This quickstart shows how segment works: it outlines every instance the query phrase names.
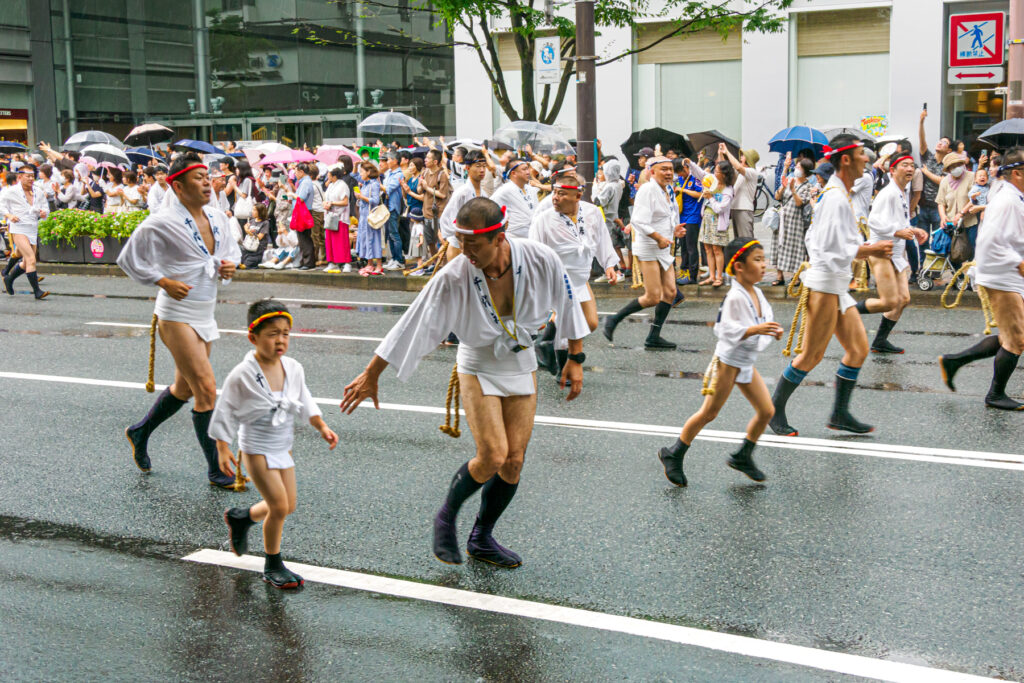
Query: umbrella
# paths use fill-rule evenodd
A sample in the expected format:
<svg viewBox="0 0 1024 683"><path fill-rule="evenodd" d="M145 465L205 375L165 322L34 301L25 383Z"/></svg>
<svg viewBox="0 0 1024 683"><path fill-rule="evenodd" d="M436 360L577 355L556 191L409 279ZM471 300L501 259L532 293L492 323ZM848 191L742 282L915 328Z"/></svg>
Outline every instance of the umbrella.
<svg viewBox="0 0 1024 683"><path fill-rule="evenodd" d="M256 164L263 165L284 164L296 162L304 162L315 161L316 157L312 154L303 150L294 150L288 149L267 155Z"/></svg>
<svg viewBox="0 0 1024 683"><path fill-rule="evenodd" d="M266 142L256 146L253 149L264 154L269 154L291 149L282 143L270 141L272 142Z"/></svg>
<svg viewBox="0 0 1024 683"><path fill-rule="evenodd" d="M131 162L125 153L121 149L110 144L102 143L96 143L86 146L80 150L83 156L88 156L95 160L99 163L108 162L115 165L124 164L130 166Z"/></svg>
<svg viewBox="0 0 1024 683"><path fill-rule="evenodd" d="M206 142L189 139L181 139L171 145L173 149L180 150L197 152L203 154L223 154L223 151L211 144Z"/></svg>
<svg viewBox="0 0 1024 683"><path fill-rule="evenodd" d="M635 165L636 153L645 146L653 148L660 144L663 151L673 149L681 155L688 157L693 156L694 150L690 143L684 136L658 127L633 132L626 141L621 144L621 151Z"/></svg>
<svg viewBox="0 0 1024 683"><path fill-rule="evenodd" d="M514 151L514 148L509 144L505 142L498 140L491 139L486 141L488 148L494 151Z"/></svg>
<svg viewBox="0 0 1024 683"><path fill-rule="evenodd" d="M412 136L429 131L420 121L400 112L388 111L386 112L378 112L368 117L358 124L357 128L360 132L391 136Z"/></svg>
<svg viewBox="0 0 1024 683"><path fill-rule="evenodd" d="M845 127L825 129L824 132L825 136L830 140L841 134L852 135L861 141L868 147L873 150L877 147L879 139L857 128Z"/></svg>
<svg viewBox="0 0 1024 683"><path fill-rule="evenodd" d="M725 143L729 152L735 157L739 157L739 143L716 130L710 130L699 132L686 134L694 150L704 150L706 156L713 158L717 158L717 148L720 143Z"/></svg>
<svg viewBox="0 0 1024 683"><path fill-rule="evenodd" d="M147 147L132 147L123 151L132 163L146 165L151 160L156 160L166 164L166 160L159 154Z"/></svg>
<svg viewBox="0 0 1024 683"><path fill-rule="evenodd" d="M0 152L24 152L28 150L28 147L20 143L13 141L4 141L0 140Z"/></svg>
<svg viewBox="0 0 1024 683"><path fill-rule="evenodd" d="M823 132L807 126L792 126L776 133L769 141L769 150L781 154L791 153L795 157L800 151L810 148L816 157L821 155L823 146L827 145L829 140Z"/></svg>
<svg viewBox="0 0 1024 683"><path fill-rule="evenodd" d="M70 137L64 142L63 149L66 151L80 151L84 148L94 144L100 143L112 146L119 150L124 148L122 142L112 135L101 131L83 131L75 134Z"/></svg>
<svg viewBox="0 0 1024 683"><path fill-rule="evenodd" d="M514 121L494 132L493 139L510 145L517 150L529 146L536 153L561 154L574 154L575 150L560 130L553 126L533 121Z"/></svg>
<svg viewBox="0 0 1024 683"><path fill-rule="evenodd" d="M136 145L151 146L157 143L170 140L174 135L174 130L160 124L153 123L149 123L135 127L124 139L125 143L131 145Z"/></svg>
<svg viewBox="0 0 1024 683"><path fill-rule="evenodd" d="M1015 118L1008 119L996 124L985 131L978 137L978 140L988 145L997 149L1007 149L1021 143L1024 139L1024 120Z"/></svg>
<svg viewBox="0 0 1024 683"><path fill-rule="evenodd" d="M94 169L98 167L98 161L94 158L88 155L84 155L80 157L79 162L84 164L90 168L90 169Z"/></svg>
<svg viewBox="0 0 1024 683"><path fill-rule="evenodd" d="M315 156L316 160L320 161L329 165L336 164L340 157L345 156L349 157L352 161L354 165L358 165L362 160L360 156L352 150L342 145L322 145Z"/></svg>

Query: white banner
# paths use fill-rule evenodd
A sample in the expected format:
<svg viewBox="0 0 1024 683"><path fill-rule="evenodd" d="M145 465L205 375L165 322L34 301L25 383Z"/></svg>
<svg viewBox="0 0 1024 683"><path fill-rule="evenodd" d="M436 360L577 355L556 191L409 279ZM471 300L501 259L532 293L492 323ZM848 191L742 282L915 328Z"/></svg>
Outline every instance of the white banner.
<svg viewBox="0 0 1024 683"><path fill-rule="evenodd" d="M556 84L560 82L562 69L560 57L560 40L558 36L535 38L535 64L536 84Z"/></svg>

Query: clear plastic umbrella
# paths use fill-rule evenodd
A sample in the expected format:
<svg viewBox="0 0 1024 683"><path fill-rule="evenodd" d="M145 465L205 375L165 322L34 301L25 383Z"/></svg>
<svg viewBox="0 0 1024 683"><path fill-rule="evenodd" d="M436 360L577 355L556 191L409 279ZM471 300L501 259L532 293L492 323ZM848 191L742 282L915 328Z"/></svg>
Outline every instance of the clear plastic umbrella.
<svg viewBox="0 0 1024 683"><path fill-rule="evenodd" d="M82 131L70 136L64 143L62 148L66 151L80 151L84 148L94 144L108 144L120 150L124 148L124 144L119 139L108 133L101 131Z"/></svg>
<svg viewBox="0 0 1024 683"><path fill-rule="evenodd" d="M428 132L427 128L419 121L401 112L388 111L373 114L358 124L357 128L360 132L391 136L410 136Z"/></svg>
<svg viewBox="0 0 1024 683"><path fill-rule="evenodd" d="M515 121L495 131L492 139L512 145L516 150L528 146L536 153L561 154L575 153L574 149L565 136L563 131L553 126L533 121Z"/></svg>

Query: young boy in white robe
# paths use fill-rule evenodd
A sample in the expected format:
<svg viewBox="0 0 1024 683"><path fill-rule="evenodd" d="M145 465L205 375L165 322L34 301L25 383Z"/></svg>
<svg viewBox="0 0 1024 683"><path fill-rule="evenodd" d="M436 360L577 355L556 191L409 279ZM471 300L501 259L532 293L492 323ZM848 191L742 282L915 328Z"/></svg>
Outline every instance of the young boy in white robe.
<svg viewBox="0 0 1024 683"><path fill-rule="evenodd" d="M743 444L727 461L728 465L758 482L766 478L751 458L756 443L765 430L774 412L771 396L761 375L753 366L759 354L775 339L781 339L783 328L773 320L772 308L757 285L764 277L766 266L763 246L759 242L735 239L726 248L726 273L734 278L731 287L720 308L714 332L718 340L709 370L710 381L702 407L686 421L675 444L658 452L668 480L681 488L688 484L683 469L683 459L694 438L715 419L736 384L755 410L755 415L748 424Z"/></svg>
<svg viewBox="0 0 1024 683"><path fill-rule="evenodd" d="M285 566L281 558L281 542L284 520L296 507L296 483L292 453L295 418L307 421L334 450L339 436L326 425L305 383L303 365L286 355L293 318L285 306L271 299L265 299L252 304L248 311L248 339L255 346L227 377L210 426L209 435L216 440L221 472L234 478L237 462L230 445L237 437L244 465L263 500L248 508L228 508L223 514L230 533L230 547L237 556L247 551L247 532L252 525L262 522L265 556L263 580L278 588L298 588L304 580Z"/></svg>

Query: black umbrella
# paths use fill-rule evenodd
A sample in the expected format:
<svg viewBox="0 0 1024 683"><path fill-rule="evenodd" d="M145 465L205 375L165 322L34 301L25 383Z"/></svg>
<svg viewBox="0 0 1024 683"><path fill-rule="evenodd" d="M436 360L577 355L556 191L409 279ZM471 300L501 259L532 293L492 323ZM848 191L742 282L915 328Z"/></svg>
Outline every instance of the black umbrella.
<svg viewBox="0 0 1024 683"><path fill-rule="evenodd" d="M634 132L620 146L623 153L632 165L636 165L636 152L645 147L655 148L659 143L663 153L670 149L674 150L681 156L692 157L695 151L685 136L665 129L656 127Z"/></svg>
<svg viewBox="0 0 1024 683"><path fill-rule="evenodd" d="M169 140L174 137L174 130L160 124L152 123L147 123L139 126L135 128L128 134L124 140L126 144L134 146L151 146L155 144Z"/></svg>
<svg viewBox="0 0 1024 683"><path fill-rule="evenodd" d="M838 135L842 134L855 136L859 140L864 143L865 147L875 150L877 146L877 139L873 136L859 129L846 127L828 129L823 131L827 138L831 140Z"/></svg>
<svg viewBox="0 0 1024 683"><path fill-rule="evenodd" d="M996 124L988 129L979 136L978 140L996 149L1006 149L1024 143L1024 119L1012 118Z"/></svg>
<svg viewBox="0 0 1024 683"><path fill-rule="evenodd" d="M717 158L717 148L720 143L725 143L729 152L735 157L739 157L740 151L738 142L728 137L716 130L710 130L699 132L686 134L694 150L704 150L706 156L713 159Z"/></svg>

